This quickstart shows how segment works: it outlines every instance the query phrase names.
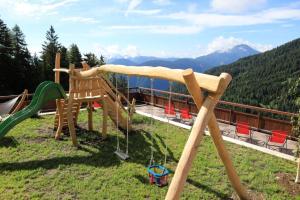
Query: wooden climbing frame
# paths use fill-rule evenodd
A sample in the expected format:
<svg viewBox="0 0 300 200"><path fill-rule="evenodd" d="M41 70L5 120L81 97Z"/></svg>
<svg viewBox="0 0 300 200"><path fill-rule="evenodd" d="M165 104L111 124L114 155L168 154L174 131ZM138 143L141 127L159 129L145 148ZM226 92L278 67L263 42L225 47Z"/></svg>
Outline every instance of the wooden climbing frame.
<svg viewBox="0 0 300 200"><path fill-rule="evenodd" d="M60 138L61 133L64 123L67 122L72 140L74 146L78 146L75 130L75 125L77 121L78 112L82 103L87 103L88 117L88 130L93 130L93 122L92 103L95 101L101 101L102 106L103 110L102 133L102 137L104 140L107 136L107 108L105 98L108 98L103 92L103 88L101 82L97 74L93 76L86 78L75 77L75 71L88 70L89 66L85 63L83 63L83 69L75 69L74 65L70 65L68 70L69 76L69 95L67 100L56 100L58 121L57 122L57 128L55 136L56 140ZM55 63L55 82L60 84L60 55L61 54L57 53Z"/></svg>

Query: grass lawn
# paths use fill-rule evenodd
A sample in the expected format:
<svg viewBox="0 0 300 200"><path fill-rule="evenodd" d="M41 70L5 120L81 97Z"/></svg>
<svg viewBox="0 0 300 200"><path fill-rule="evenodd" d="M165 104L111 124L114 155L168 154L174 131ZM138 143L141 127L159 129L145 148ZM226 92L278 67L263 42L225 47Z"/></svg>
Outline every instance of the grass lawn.
<svg viewBox="0 0 300 200"><path fill-rule="evenodd" d="M0 199L128 199L164 199L168 187L161 188L148 184L148 176L146 172L146 167L149 163L151 142L149 133L151 130L154 136L155 161L163 162L164 156L164 144L168 144L168 161L167 166L170 170L174 171L190 131L169 125L169 132L167 132L168 125L157 121L154 122L154 127L150 126L151 119L136 115L133 127L137 130L130 136L129 153L131 158L127 161L120 161L114 153L116 146L116 136L117 132L110 120L109 125L109 139L101 142L97 132L90 132L83 130L78 131L78 139L82 148L79 149L72 147L70 137L64 136L60 142L54 140L52 131L54 116L50 115L35 119L27 119L12 130L5 137L0 140ZM265 199L295 199L276 180L276 173L286 173L294 175L296 171L296 164L285 160L232 144L226 143L233 159L234 164L243 183L251 190L262 194ZM232 196L233 190L229 182L223 166L218 156L210 137L205 136L191 170L181 199L227 199ZM87 128L86 112L82 112L79 117L79 126ZM101 111L97 111L94 116L94 125L96 130L100 130L101 123L95 123L102 121L99 117ZM120 141L124 150L125 139L122 134Z"/></svg>

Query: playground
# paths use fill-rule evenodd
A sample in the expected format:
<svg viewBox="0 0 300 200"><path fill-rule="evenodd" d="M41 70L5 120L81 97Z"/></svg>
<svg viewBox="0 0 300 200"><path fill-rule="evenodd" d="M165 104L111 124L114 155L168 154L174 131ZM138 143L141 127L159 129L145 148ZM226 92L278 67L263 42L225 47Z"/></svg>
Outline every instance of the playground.
<svg viewBox="0 0 300 200"><path fill-rule="evenodd" d="M108 120L109 139L102 142L98 132L87 131L87 111L79 113L78 123L83 129L77 131L78 142L82 148L78 149L70 144L70 138L64 135L60 141L53 140L53 125L54 115L49 115L38 118L31 118L24 121L11 130L9 134L0 140L0 180L0 199L7 199L146 199L163 199L169 187L158 187L149 183L146 167L149 163L151 139L148 133L151 129L149 118L135 115L133 119L137 133L130 135L129 150L130 159L122 161L114 153L116 146L116 132L113 121ZM230 143L225 144L232 156L234 164L242 182L252 191L259 195L262 194L265 199L294 199L296 194L282 186L276 177L282 174L290 174L293 179L297 164L276 157ZM183 199L225 199L236 196L226 176L226 172L209 135L205 136L199 149L199 153L194 162L181 197ZM166 133L167 124L159 121L154 121L155 128L154 137L155 160L163 162L164 156L164 144L168 143L168 161L166 166L173 174L186 141L189 135L189 131L175 126L170 126L171 135ZM101 120L101 110L97 110L94 119L95 124ZM126 140L123 135L120 139L121 147L125 148ZM99 122L95 129L100 128Z"/></svg>
<svg viewBox="0 0 300 200"><path fill-rule="evenodd" d="M56 54L55 71L55 82L49 81L42 82L37 88L29 105L24 108L16 106L13 113L7 113L0 125L0 152L1 156L0 167L3 182L0 186L2 199L28 198L73 199L179 199L230 199L267 199L272 198L287 199L295 197L299 192L299 187L291 181L296 167L294 161L286 161L248 149L227 143L223 139L214 111L216 104L226 89L232 78L227 72L217 76L195 73L192 69L182 70L159 67L143 67L115 65L106 65L92 68L83 62L80 69L71 64L69 69L60 68L60 54ZM169 96L163 112L167 120L165 123L154 120L153 112L147 117L135 114L135 99L129 99L130 76L142 76L149 77L151 81L151 104L154 110L153 80L159 78L169 80ZM187 109L181 109L181 117L194 123L190 131L171 125L168 120L177 116L172 100L172 85L173 81L185 84L199 111L194 120ZM127 96L119 91L118 80L114 83L107 79L105 73L116 73L127 75ZM49 101L56 101L56 111L54 115L42 116L35 114ZM67 73L69 77L69 90L67 94L60 84L60 73ZM285 146L287 135L280 132L269 140ZM250 132L248 123L243 122L240 126ZM12 110L11 103L1 105L8 110ZM207 127L211 137L204 136L204 131ZM82 106L87 111L81 111Z"/></svg>

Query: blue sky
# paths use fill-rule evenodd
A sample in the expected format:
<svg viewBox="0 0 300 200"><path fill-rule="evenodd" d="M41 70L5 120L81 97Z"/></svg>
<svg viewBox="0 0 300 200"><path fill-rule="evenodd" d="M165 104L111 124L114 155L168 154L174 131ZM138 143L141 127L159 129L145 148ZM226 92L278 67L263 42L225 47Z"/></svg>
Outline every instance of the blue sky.
<svg viewBox="0 0 300 200"><path fill-rule="evenodd" d="M182 1L164 0L87 0L83 1L75 0L47 0L43 1L25 0L17 0L11 1L0 0L0 18L10 27L18 24L26 36L26 40L31 52L40 52L42 43L45 39L45 32L53 25L59 37L59 42L68 48L73 42L78 45L82 53L93 52L97 54L103 54L108 57L119 55L124 56L150 55L164 57L194 57L218 50L225 50L237 44L245 43L261 51L267 50L299 37L300 29L300 1L280 0L206 0L199 1L191 0Z"/></svg>

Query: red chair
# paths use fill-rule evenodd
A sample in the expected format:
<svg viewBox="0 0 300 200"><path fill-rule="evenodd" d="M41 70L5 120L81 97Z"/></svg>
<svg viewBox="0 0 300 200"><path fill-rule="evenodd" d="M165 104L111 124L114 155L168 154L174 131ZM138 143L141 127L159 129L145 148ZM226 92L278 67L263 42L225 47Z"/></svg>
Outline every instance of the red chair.
<svg viewBox="0 0 300 200"><path fill-rule="evenodd" d="M192 115L189 114L189 109L188 108L184 108L180 110L180 116L182 120L188 120L192 119Z"/></svg>
<svg viewBox="0 0 300 200"><path fill-rule="evenodd" d="M176 115L175 108L173 104L169 104L165 105L165 107L164 111L165 115L167 115L169 117L176 117Z"/></svg>
<svg viewBox="0 0 300 200"><path fill-rule="evenodd" d="M285 147L287 150L287 138L288 134L287 131L275 130L274 131L273 129L271 137L270 135L266 144L267 147L270 146Z"/></svg>
<svg viewBox="0 0 300 200"><path fill-rule="evenodd" d="M252 141L252 132L250 128L250 125L248 123L242 122L237 122L235 132L235 137L236 135L239 139L240 137L250 139L251 143Z"/></svg>

